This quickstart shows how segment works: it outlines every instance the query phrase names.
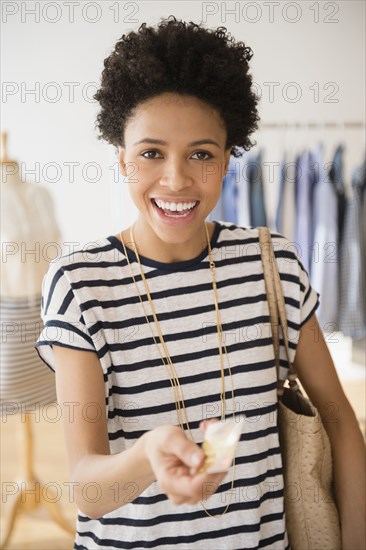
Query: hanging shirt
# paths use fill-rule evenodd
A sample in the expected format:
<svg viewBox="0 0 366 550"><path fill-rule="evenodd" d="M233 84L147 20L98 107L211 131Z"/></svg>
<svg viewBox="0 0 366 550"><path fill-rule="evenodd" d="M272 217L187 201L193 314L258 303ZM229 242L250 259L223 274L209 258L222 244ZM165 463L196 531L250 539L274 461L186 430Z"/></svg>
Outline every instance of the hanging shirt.
<svg viewBox="0 0 366 550"><path fill-rule="evenodd" d="M344 219L346 207L346 198L344 180L343 174L344 162L343 160L344 148L342 144L341 144L336 148L329 172L329 177L332 184L336 192L337 197L338 209L338 240L339 244L341 243L343 236Z"/></svg>
<svg viewBox="0 0 366 550"><path fill-rule="evenodd" d="M278 172L279 176L279 193L276 212L276 230L282 234L291 241L294 241L295 216L295 191L296 169L295 162L289 162L286 155L280 163Z"/></svg>
<svg viewBox="0 0 366 550"><path fill-rule="evenodd" d="M239 174L238 173L238 166L237 159L232 155L231 155L228 169L223 179L221 195L217 203L214 208L207 217L207 220L218 220L236 223L237 219L238 186L237 186Z"/></svg>
<svg viewBox="0 0 366 550"><path fill-rule="evenodd" d="M248 227L251 225L250 218L250 206L249 187L248 180L246 177L246 165L248 158L248 153L244 150L243 156L235 159L235 162L237 173L237 225L244 227Z"/></svg>
<svg viewBox="0 0 366 550"><path fill-rule="evenodd" d="M289 550L285 523L283 473L277 426L276 370L257 228L240 228L230 223L216 222L210 245L216 266L217 289L223 336L229 358L224 355L227 419L235 412L245 420L236 455L235 482L230 506L226 514L216 519L207 516L201 504L174 506L155 482L131 501L98 519L91 519L79 510L74 550L102 548L154 548L162 546L187 550L214 548ZM130 271L121 242L114 235L96 241L95 248L86 255L81 251L66 255L51 264L43 283L43 316L45 327L36 345L37 352L51 370L55 370L54 344L97 354L104 379L107 424L111 455L130 448L143 433L163 424L178 425L174 395L166 368L152 338ZM164 263L145 257L140 258L168 350L179 376L192 435L197 443L203 442L198 423L204 418L220 418L221 371L216 326L217 321L207 247L196 257L186 261ZM316 310L319 302L317 292L311 288L306 272L287 239L272 231L273 244L283 287L289 330L290 360L294 360L301 328ZM204 504L211 514L218 515L224 511L228 502L233 473L231 468L215 494ZM135 253L126 249L141 295L149 309ZM280 379L285 379L287 371L286 352L281 338L280 345ZM236 405L231 402L231 387L228 365L231 369Z"/></svg>
<svg viewBox="0 0 366 550"><path fill-rule="evenodd" d="M344 224L344 232L340 255L340 293L339 326L343 334L356 340L363 338L366 334L366 315L365 311L366 295L366 257L365 226L364 208L366 179L366 159L361 167L355 169L352 175L352 194L347 205Z"/></svg>
<svg viewBox="0 0 366 550"><path fill-rule="evenodd" d="M311 166L311 158L307 150L300 155L297 167L296 198L296 211L295 234L295 241L299 248L300 257L303 264L308 273L310 273L311 263L311 249L313 241L312 230L312 222L311 193L310 188L312 183L310 174Z"/></svg>
<svg viewBox="0 0 366 550"><path fill-rule="evenodd" d="M278 197L275 218L275 227L278 232L282 232L283 208L283 197L285 186L285 166L286 162L285 157L280 163L278 171L279 184L278 185Z"/></svg>
<svg viewBox="0 0 366 550"><path fill-rule="evenodd" d="M336 193L332 184L329 179L327 171L324 165L323 148L321 144L312 152L315 168L318 172L318 181L315 188L313 217L314 231L314 243L312 249L312 264L310 278L313 286L321 295L320 305L317 315L320 326L323 330L331 332L338 329L338 272L339 264L338 241L338 206Z"/></svg>
<svg viewBox="0 0 366 550"><path fill-rule="evenodd" d="M251 221L251 226L255 227L262 226L267 226L267 221L265 205L263 176L262 163L262 155L260 151L250 159L247 164L247 170L249 186L250 215Z"/></svg>
<svg viewBox="0 0 366 550"><path fill-rule="evenodd" d="M221 196L223 213L223 221L230 222L236 224L237 222L238 181L237 165L235 162L235 157L231 156L228 170L224 178L222 192Z"/></svg>
<svg viewBox="0 0 366 550"><path fill-rule="evenodd" d="M314 149L309 151L309 155L308 160L309 160L308 177L308 189L309 197L308 195L309 207L309 254L309 263L310 275L314 260L314 254L313 250L314 246L315 226L314 215L314 205L315 189L320 179L325 167L319 167L320 158L323 162L323 147L320 142Z"/></svg>

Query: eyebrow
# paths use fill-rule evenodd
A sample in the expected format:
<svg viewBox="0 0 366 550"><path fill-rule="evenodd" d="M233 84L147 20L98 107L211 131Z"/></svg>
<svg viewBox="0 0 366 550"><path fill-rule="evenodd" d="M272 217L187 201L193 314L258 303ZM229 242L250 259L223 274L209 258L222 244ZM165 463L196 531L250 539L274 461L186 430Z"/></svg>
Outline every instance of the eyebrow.
<svg viewBox="0 0 366 550"><path fill-rule="evenodd" d="M164 145L168 145L166 141L146 137L133 144L135 146L142 143L146 143ZM211 144L216 146L221 149L221 146L215 141L211 139L207 138L208 139L203 139L192 142L187 145L190 146L194 146L206 144Z"/></svg>

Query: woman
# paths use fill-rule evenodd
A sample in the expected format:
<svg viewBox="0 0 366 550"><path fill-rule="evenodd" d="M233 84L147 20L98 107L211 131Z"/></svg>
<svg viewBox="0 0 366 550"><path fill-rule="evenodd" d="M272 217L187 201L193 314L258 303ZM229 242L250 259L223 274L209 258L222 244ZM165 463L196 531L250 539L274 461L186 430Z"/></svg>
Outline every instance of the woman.
<svg viewBox="0 0 366 550"><path fill-rule="evenodd" d="M123 36L105 62L101 86L95 97L102 107L97 122L103 138L118 147L120 165L139 213L135 224L110 237L100 239L86 256L81 250L52 263L43 283L43 319L46 324L37 344L38 353L56 374L58 400L62 411L71 478L79 511L75 548L254 548L264 547L278 550L289 548L284 515L282 466L276 422L276 375L257 229L204 221L218 201L230 158L251 147L250 135L258 126L257 102L249 72L250 49L230 39L223 28L212 31L171 18L162 21L155 29L142 24L138 31ZM290 351L301 381L313 402L322 412L330 401L338 405L338 421L331 423L323 416L333 447L338 504L341 515L344 549L362 549L364 506L362 481L364 449L356 418L343 392L314 314L320 298L311 286L306 272L284 236L271 232L283 284L290 335ZM233 419L245 418L234 466L219 474L204 471L205 457L200 445L208 420ZM281 349L281 379L286 377L287 364Z"/></svg>

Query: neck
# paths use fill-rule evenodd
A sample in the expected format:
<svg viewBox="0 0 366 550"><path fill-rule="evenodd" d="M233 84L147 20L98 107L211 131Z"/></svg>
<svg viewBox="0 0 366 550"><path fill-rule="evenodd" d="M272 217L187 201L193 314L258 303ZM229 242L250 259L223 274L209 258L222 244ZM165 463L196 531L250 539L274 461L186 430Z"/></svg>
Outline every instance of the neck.
<svg viewBox="0 0 366 550"><path fill-rule="evenodd" d="M167 242L163 240L154 232L150 226L141 222L140 217L133 226L134 239L137 249L139 255L159 262L168 263L172 263L191 260L199 255L207 246L207 239L204 222L193 236L186 240L181 239L177 242ZM126 246L131 249L135 250L131 242L130 227L122 232L122 237ZM215 226L214 222L206 222L210 241L211 241Z"/></svg>

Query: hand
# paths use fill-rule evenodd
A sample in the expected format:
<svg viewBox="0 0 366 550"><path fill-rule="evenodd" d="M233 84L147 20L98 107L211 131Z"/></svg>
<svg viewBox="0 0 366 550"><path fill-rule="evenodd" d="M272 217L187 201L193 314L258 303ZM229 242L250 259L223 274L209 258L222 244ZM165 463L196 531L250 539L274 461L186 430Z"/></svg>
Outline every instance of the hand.
<svg viewBox="0 0 366 550"><path fill-rule="evenodd" d="M200 447L186 436L183 429L173 426L160 426L148 433L145 442L145 452L160 488L174 504L196 504L201 500L205 501L216 492L220 484L226 476L227 471L214 474L196 473L197 469L204 463L205 456ZM200 428L203 432L207 425L207 420L200 423ZM213 419L209 421L218 421Z"/></svg>

